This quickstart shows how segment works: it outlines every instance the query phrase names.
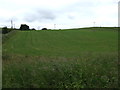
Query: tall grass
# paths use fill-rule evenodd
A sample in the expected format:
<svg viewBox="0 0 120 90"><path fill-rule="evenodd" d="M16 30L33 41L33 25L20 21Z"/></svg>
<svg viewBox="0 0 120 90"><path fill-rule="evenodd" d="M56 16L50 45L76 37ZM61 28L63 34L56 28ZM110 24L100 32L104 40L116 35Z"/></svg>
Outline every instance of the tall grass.
<svg viewBox="0 0 120 90"><path fill-rule="evenodd" d="M54 57L26 56L21 55L17 56L18 55L7 56L7 58L4 57L3 66L3 88L117 88L118 86L118 69L117 64L118 60L117 58L117 54L111 53L108 54L87 54L83 56L73 57L75 58L58 57Z"/></svg>

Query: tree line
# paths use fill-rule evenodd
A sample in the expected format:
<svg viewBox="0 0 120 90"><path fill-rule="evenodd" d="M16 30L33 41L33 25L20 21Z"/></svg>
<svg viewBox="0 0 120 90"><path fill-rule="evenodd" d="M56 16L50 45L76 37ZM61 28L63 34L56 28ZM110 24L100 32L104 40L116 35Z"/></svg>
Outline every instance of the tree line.
<svg viewBox="0 0 120 90"><path fill-rule="evenodd" d="M24 24L21 24L20 28L18 29L14 28L10 28L4 27L2 29L2 34L4 34L8 33L13 30L19 30L23 31L36 30L35 28L30 29L28 25ZM42 28L42 30L49 30L46 28Z"/></svg>

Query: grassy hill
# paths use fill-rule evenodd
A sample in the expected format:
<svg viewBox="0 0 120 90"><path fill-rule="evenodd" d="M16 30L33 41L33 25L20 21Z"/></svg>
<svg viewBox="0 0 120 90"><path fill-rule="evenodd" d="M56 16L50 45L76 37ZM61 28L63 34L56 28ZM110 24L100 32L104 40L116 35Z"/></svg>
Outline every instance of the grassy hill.
<svg viewBox="0 0 120 90"><path fill-rule="evenodd" d="M113 28L114 29L108 28L84 28L84 29L62 30L56 31L58 30L36 31L18 31L3 44L3 87L7 87L11 88L12 87L17 88L15 87L32 88L95 88L93 87L98 88L102 87L107 88L113 88L118 87L118 73L117 67L118 53L118 34L117 29Z"/></svg>
<svg viewBox="0 0 120 90"><path fill-rule="evenodd" d="M82 30L70 30L66 31L62 30L64 31L20 31L6 42L3 46L3 52L10 54L14 54L31 55L48 56L71 56L69 57L74 56L78 56L82 54L80 53L104 53L108 52L111 53L116 52L118 48L117 47L118 43L117 38L118 38L118 34L117 32L109 31L100 31Z"/></svg>

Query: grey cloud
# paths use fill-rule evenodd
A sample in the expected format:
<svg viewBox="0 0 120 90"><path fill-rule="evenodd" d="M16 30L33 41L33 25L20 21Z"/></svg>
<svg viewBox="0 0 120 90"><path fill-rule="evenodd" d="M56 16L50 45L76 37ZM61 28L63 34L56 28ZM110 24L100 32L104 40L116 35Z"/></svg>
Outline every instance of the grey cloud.
<svg viewBox="0 0 120 90"><path fill-rule="evenodd" d="M39 10L38 11L38 12L40 16L41 17L45 19L49 19L52 20L56 18L54 17L56 17L52 11Z"/></svg>
<svg viewBox="0 0 120 90"><path fill-rule="evenodd" d="M35 16L37 15L32 14L28 14L24 16L24 20L28 22L34 22L37 17Z"/></svg>
<svg viewBox="0 0 120 90"><path fill-rule="evenodd" d="M11 20L16 21L18 21L18 18L16 17L0 17L0 20L3 22L10 22Z"/></svg>
<svg viewBox="0 0 120 90"><path fill-rule="evenodd" d="M71 20L75 20L73 19L77 18L77 17L79 13L79 17L84 17L82 16L87 17L89 12L91 15L92 17L93 15L93 10L92 10L95 5L96 4L94 4L90 2L85 2L87 1L82 2L78 1L78 2L65 6L62 7L58 9L59 8L54 8L50 9L46 7L47 8L38 7L40 8L35 8L32 10L31 11L31 12L25 14L24 19L25 21L30 22L36 22L34 21L43 22L50 21L61 18L62 20L63 18L61 17L65 17ZM77 15L71 15L69 14L73 12L77 12ZM63 21L64 23L64 20Z"/></svg>
<svg viewBox="0 0 120 90"><path fill-rule="evenodd" d="M47 20L53 20L57 17L56 16L53 12L49 10L44 10L38 9L33 12L29 13L28 13L24 16L24 20L26 20L28 22L40 21L43 22Z"/></svg>

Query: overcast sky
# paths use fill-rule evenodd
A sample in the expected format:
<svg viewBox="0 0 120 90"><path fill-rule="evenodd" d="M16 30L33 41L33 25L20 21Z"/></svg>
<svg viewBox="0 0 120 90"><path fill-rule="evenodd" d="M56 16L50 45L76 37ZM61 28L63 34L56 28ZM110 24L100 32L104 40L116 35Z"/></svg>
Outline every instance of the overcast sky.
<svg viewBox="0 0 120 90"><path fill-rule="evenodd" d="M70 28L79 28L84 27L103 26L110 26L110 27L114 26L118 26L118 1L120 0L0 0L0 12L1 10L0 17L0 27L2 27L6 25L8 27L10 27L10 21L13 20L13 22L15 25L15 27L19 28L20 26L20 24L26 24L30 26L30 28L33 28L40 29L44 27L52 29L57 28L55 29Z"/></svg>

